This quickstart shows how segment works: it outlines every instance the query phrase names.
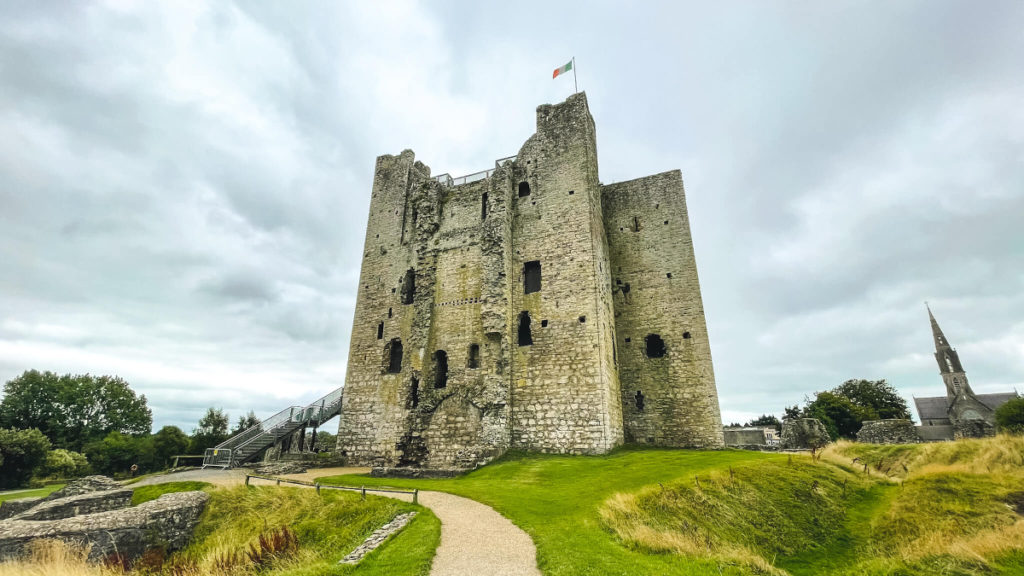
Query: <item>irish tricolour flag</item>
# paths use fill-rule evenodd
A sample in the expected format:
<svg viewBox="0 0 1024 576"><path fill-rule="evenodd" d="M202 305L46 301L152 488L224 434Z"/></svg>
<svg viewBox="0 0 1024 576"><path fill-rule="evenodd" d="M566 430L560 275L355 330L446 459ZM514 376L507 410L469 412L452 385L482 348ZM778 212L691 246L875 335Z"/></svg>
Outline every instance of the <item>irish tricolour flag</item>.
<svg viewBox="0 0 1024 576"><path fill-rule="evenodd" d="M552 78L556 78L560 75L566 73L572 69L572 60L563 66L554 70Z"/></svg>

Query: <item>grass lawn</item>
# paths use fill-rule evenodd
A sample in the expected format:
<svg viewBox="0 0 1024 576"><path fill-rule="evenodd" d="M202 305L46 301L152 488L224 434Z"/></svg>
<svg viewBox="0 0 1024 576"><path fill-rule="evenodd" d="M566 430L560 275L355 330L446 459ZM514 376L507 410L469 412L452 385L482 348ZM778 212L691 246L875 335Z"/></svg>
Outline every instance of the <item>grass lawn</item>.
<svg viewBox="0 0 1024 576"><path fill-rule="evenodd" d="M382 479L365 476L337 476L318 479L322 483L355 486L392 486L444 491L470 498L491 506L529 533L537 545L539 566L546 575L634 575L641 574L692 575L749 574L749 569L709 559L693 559L671 554L651 554L625 547L614 534L603 526L599 510L604 501L619 492L632 492L652 484L703 475L712 471L770 461L784 461L787 457L746 451L698 451L624 448L605 456L510 455L493 464L458 478L438 480Z"/></svg>
<svg viewBox="0 0 1024 576"><path fill-rule="evenodd" d="M615 575L828 574L848 576L900 574L904 576L1024 574L1024 438L1004 436L990 439L901 447L839 443L819 463L802 454L793 456L740 451L706 451L624 448L605 456L564 456L514 453L476 471L454 479L385 479L354 475L319 478L320 483L353 486L388 486L450 492L490 505L528 533L537 545L539 567L545 575Z"/></svg>
<svg viewBox="0 0 1024 576"><path fill-rule="evenodd" d="M210 490L211 497L189 546L171 557L163 572L172 573L176 570L198 575L230 573L284 576L383 575L419 576L427 574L440 537L440 523L430 511L419 506L388 498L369 496L364 500L356 492L324 491L319 495L313 489L269 486L238 486ZM413 510L420 512L402 532L354 566L338 564L339 560L358 546L367 536L400 513ZM245 552L256 543L260 535L280 531L285 526L298 540L298 550L255 568L245 557Z"/></svg>
<svg viewBox="0 0 1024 576"><path fill-rule="evenodd" d="M45 486L43 488L26 490L19 490L0 494L0 502L7 500L34 497L44 497L57 490L65 486L64 482Z"/></svg>

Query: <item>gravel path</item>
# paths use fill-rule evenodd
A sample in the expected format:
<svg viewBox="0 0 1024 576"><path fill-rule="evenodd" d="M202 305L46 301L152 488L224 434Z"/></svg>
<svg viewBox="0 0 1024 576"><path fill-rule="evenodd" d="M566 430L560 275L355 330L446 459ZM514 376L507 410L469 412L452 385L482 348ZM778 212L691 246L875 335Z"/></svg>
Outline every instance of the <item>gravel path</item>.
<svg viewBox="0 0 1024 576"><path fill-rule="evenodd" d="M440 492L419 492L419 502L433 511L442 522L441 541L432 565L431 576L477 576L492 575L515 576L525 575L540 576L540 572L536 566L536 548L527 534L493 509L476 501Z"/></svg>
<svg viewBox="0 0 1024 576"><path fill-rule="evenodd" d="M528 535L510 521L488 506L469 499L440 492L420 491L419 503L431 509L441 521L441 541L431 568L431 576L541 576L536 565L536 548ZM245 470L227 470L208 468L152 477L138 482L135 486L175 481L202 481L221 486L242 484L245 478ZM311 481L318 477L331 475L369 473L368 468L331 468L327 469L314 469L302 474L283 475L282 477ZM378 494L410 501L412 496ZM254 478L253 484L268 483Z"/></svg>

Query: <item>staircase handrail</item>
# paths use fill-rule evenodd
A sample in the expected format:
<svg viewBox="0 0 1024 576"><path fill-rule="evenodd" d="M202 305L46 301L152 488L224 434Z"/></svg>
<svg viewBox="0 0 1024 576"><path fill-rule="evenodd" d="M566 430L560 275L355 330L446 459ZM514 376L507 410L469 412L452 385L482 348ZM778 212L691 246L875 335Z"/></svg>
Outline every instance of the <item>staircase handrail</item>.
<svg viewBox="0 0 1024 576"><path fill-rule="evenodd" d="M236 448L248 443L252 439L258 436L261 432L276 427L280 422L288 420L293 412L299 407L291 406L287 408L236 435L231 437L215 447L217 449Z"/></svg>

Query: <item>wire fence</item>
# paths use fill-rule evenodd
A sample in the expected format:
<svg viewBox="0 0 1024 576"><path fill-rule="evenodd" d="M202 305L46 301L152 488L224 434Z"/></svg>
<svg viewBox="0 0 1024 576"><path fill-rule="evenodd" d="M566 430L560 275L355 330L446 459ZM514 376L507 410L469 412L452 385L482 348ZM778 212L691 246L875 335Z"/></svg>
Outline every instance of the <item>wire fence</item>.
<svg viewBox="0 0 1024 576"><path fill-rule="evenodd" d="M405 490L393 488L378 488L362 486L358 487L323 484L301 480L254 474L246 474L245 485L250 485L250 479L260 479L275 482L279 486L283 483L315 488L318 494L323 490L339 490L360 492L363 499L365 499L367 492L378 493L403 494L412 495L412 503L418 504L418 489L409 490Z"/></svg>

